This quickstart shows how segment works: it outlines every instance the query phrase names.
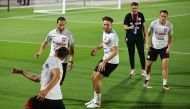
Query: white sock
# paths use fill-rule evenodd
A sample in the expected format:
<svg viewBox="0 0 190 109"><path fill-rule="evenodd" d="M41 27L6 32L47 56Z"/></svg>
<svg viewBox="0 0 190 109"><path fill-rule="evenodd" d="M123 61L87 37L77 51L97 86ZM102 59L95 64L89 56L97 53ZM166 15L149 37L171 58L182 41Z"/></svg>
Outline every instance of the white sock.
<svg viewBox="0 0 190 109"><path fill-rule="evenodd" d="M150 74L149 74L147 75L146 76L146 80L150 80Z"/></svg>
<svg viewBox="0 0 190 109"><path fill-rule="evenodd" d="M98 95L95 91L94 95L95 93L94 97L95 103L101 103L101 93L99 94Z"/></svg>
<svg viewBox="0 0 190 109"><path fill-rule="evenodd" d="M163 79L163 85L167 85L167 79Z"/></svg>

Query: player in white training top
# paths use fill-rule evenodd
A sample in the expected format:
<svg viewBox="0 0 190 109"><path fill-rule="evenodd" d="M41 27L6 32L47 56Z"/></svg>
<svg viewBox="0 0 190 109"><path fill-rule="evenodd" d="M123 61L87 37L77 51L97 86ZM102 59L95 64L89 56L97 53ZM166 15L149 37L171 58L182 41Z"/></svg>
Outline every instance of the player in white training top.
<svg viewBox="0 0 190 109"><path fill-rule="evenodd" d="M12 73L15 73L20 74L29 79L35 82L40 82L41 86L40 90L37 96L35 96L26 101L25 106L24 104L24 109L65 109L65 106L62 99L62 94L60 86L60 82L63 74L62 65L62 61L68 56L69 52L67 48L63 47L57 47L59 48L55 49L55 53L54 56L49 56L43 66L43 69L41 73L41 76L37 76L30 73L26 71L15 68L12 69Z"/></svg>
<svg viewBox="0 0 190 109"><path fill-rule="evenodd" d="M112 28L112 24L113 20L111 17L105 16L103 19L103 32L102 43L92 50L91 55L94 56L95 56L98 49L104 49L104 55L102 60L100 60L96 67L92 76L92 82L94 93L94 98L90 101L86 103L85 104L87 108L92 108L101 107L101 94L102 90L101 81L103 78L104 77L108 77L117 67L119 63L118 46L118 38L117 34Z"/></svg>
<svg viewBox="0 0 190 109"><path fill-rule="evenodd" d="M146 70L147 74L146 78L144 82L144 86L147 87L151 87L147 85L150 79L150 75L151 69L153 62L157 60L158 55L160 55L162 62L162 69L163 85L163 89L165 90L169 90L169 87L167 83L168 73L168 63L169 55L171 47L171 45L173 37L173 25L167 20L168 16L168 11L166 10L161 10L160 13L160 18L151 22L146 39L146 48L148 49L147 64ZM150 47L150 34L153 33L152 39L152 43Z"/></svg>
<svg viewBox="0 0 190 109"><path fill-rule="evenodd" d="M62 64L63 70L63 76L60 84L62 85L62 83L64 80L66 74L66 70L68 66L69 70L71 70L73 66L74 52L74 41L73 37L71 33L67 28L66 30L66 19L63 17L59 17L57 20L57 28L52 30L53 31L50 31L45 40L42 44L39 51L35 54L35 57L37 60L42 53L48 44L49 43L51 42L51 48L49 56L54 56L55 52L55 48L60 47L65 47L69 49L70 51L70 61L68 65L67 65L67 61L68 59L63 60Z"/></svg>

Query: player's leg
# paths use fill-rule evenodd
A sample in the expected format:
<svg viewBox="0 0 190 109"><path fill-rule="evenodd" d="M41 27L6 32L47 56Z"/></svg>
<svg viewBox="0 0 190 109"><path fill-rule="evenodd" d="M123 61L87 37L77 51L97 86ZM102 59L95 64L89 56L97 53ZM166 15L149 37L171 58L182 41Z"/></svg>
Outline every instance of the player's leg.
<svg viewBox="0 0 190 109"><path fill-rule="evenodd" d="M145 65L145 59L144 46L144 42L143 38L140 38L136 39L136 44L139 56L141 65L142 71L141 75L144 76L146 76Z"/></svg>
<svg viewBox="0 0 190 109"><path fill-rule="evenodd" d="M93 80L92 83L94 94L93 92L94 96L90 101L89 101L85 103L86 106L94 102L95 100L95 96L96 94L95 89L95 85L93 84ZM96 72L94 71L93 75L92 76L92 81L94 77Z"/></svg>
<svg viewBox="0 0 190 109"><path fill-rule="evenodd" d="M86 106L92 104L90 103L94 103L96 96L95 85L93 81L93 79L95 75L98 70L99 63L103 61L104 60L100 60L96 66L92 75L92 83L93 89L94 93L93 91L94 96L91 100L85 103Z"/></svg>
<svg viewBox="0 0 190 109"><path fill-rule="evenodd" d="M150 79L150 75L153 62L157 60L158 54L158 52L156 51L159 51L151 47L148 52L147 58L146 69L146 73L147 73L145 77L144 86L144 87L148 88L152 88L149 86L148 87L148 83Z"/></svg>
<svg viewBox="0 0 190 109"><path fill-rule="evenodd" d="M101 73L97 72L96 72L93 77L92 80L92 82L94 90L94 97L89 103L86 107L88 108L92 108L101 107L101 91L102 87L101 80L103 77L103 75Z"/></svg>
<svg viewBox="0 0 190 109"><path fill-rule="evenodd" d="M161 48L160 55L160 56L162 60L162 70L163 84L163 89L165 90L169 90L170 89L167 83L168 75L168 64L169 54L166 53L166 51L167 47L166 47L162 49Z"/></svg>
<svg viewBox="0 0 190 109"><path fill-rule="evenodd" d="M101 104L101 95L102 87L101 80L103 77L104 76L100 73L98 72L97 71L92 79L94 87L94 91L96 92L95 95L95 103Z"/></svg>
<svg viewBox="0 0 190 109"><path fill-rule="evenodd" d="M135 57L134 59L135 55L135 43L134 39L129 39L126 41L127 45L129 58L130 62L131 70L129 74L130 76L134 76L135 74Z"/></svg>
<svg viewBox="0 0 190 109"><path fill-rule="evenodd" d="M164 70L162 70L163 84L163 89L168 90L170 89L167 83L168 73L168 59L166 58L164 59L162 59L162 69Z"/></svg>
<svg viewBox="0 0 190 109"><path fill-rule="evenodd" d="M146 74L144 83L144 87L148 87L148 83L150 79L150 75L153 62L154 61L147 60L146 70Z"/></svg>
<svg viewBox="0 0 190 109"><path fill-rule="evenodd" d="M98 67L96 67L94 75L92 79L93 82L92 83L94 87L94 92L95 90L94 95L94 102L90 103L92 104L87 105L87 108L91 108L100 107L101 105L101 92L102 86L101 81L103 77L109 77L110 74L117 68L118 64L113 64L107 63L105 66L105 70L100 72L98 71Z"/></svg>

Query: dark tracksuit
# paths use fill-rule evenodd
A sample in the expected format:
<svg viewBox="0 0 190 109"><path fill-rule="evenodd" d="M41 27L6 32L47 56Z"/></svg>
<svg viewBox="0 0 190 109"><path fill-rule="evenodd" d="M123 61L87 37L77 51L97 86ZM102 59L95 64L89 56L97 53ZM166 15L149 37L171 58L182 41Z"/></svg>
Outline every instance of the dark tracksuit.
<svg viewBox="0 0 190 109"><path fill-rule="evenodd" d="M145 69L145 62L144 45L144 39L143 35L144 37L143 30L144 32L143 28L144 29L143 23L145 22L144 15L140 12L137 13L139 14L134 15L130 13L128 13L125 17L124 21L124 25L130 26L133 25L137 28L136 29L132 29L126 30L126 40L127 38L126 42L128 50L129 57L131 69L134 69L135 67L135 45L136 45L140 59L141 64L141 68L144 69Z"/></svg>

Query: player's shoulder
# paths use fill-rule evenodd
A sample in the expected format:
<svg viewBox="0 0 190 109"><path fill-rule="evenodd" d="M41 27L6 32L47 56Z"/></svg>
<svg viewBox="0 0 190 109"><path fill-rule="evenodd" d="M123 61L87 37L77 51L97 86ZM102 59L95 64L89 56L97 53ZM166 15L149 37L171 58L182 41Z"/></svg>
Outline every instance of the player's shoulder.
<svg viewBox="0 0 190 109"><path fill-rule="evenodd" d="M58 32L56 31L58 30L54 29L50 31L49 34L54 34Z"/></svg>
<svg viewBox="0 0 190 109"><path fill-rule="evenodd" d="M113 29L112 28L111 36L112 38L117 39L118 39L118 36L115 30Z"/></svg>
<svg viewBox="0 0 190 109"><path fill-rule="evenodd" d="M141 12L138 12L138 15L142 15L140 16L145 15Z"/></svg>
<svg viewBox="0 0 190 109"><path fill-rule="evenodd" d="M65 29L64 32L68 37L72 37L72 33L67 29Z"/></svg>
<svg viewBox="0 0 190 109"><path fill-rule="evenodd" d="M117 35L117 33L113 28L111 33L114 35Z"/></svg>
<svg viewBox="0 0 190 109"><path fill-rule="evenodd" d="M169 21L167 20L166 22L168 26L173 26L173 24Z"/></svg>
<svg viewBox="0 0 190 109"><path fill-rule="evenodd" d="M131 13L128 13L124 16L129 17L131 16Z"/></svg>
<svg viewBox="0 0 190 109"><path fill-rule="evenodd" d="M66 29L65 28L65 33L71 34L70 30Z"/></svg>
<svg viewBox="0 0 190 109"><path fill-rule="evenodd" d="M159 24L159 19L155 19L157 20L154 20L150 23L154 25L156 24Z"/></svg>

